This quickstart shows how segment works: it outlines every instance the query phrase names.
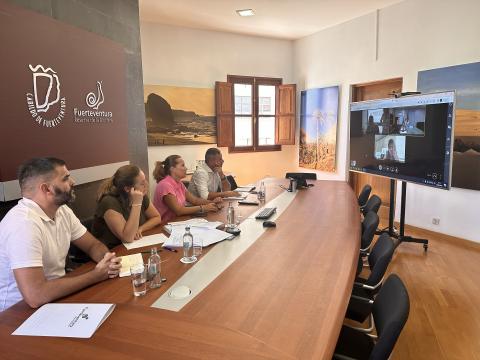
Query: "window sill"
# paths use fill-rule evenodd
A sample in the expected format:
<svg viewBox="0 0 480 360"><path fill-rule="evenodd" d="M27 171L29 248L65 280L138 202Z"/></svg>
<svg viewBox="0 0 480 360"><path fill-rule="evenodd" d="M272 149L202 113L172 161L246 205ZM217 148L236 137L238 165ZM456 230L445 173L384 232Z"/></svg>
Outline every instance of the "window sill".
<svg viewBox="0 0 480 360"><path fill-rule="evenodd" d="M259 146L255 147L251 146L247 147L229 147L228 149L229 153L238 153L259 152L282 151L282 149L281 145L267 145L265 146Z"/></svg>

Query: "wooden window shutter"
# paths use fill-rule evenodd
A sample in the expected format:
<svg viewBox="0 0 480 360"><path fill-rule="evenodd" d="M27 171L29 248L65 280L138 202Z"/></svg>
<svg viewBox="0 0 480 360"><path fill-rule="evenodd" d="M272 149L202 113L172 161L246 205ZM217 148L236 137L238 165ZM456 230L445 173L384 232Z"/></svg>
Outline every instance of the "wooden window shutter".
<svg viewBox="0 0 480 360"><path fill-rule="evenodd" d="M233 138L234 114L233 89L233 84L225 82L216 82L215 87L216 114L217 126L217 147L229 147L234 145Z"/></svg>
<svg viewBox="0 0 480 360"><path fill-rule="evenodd" d="M275 129L275 143L279 145L294 145L295 143L296 108L296 84L278 85L277 99L276 104L277 103Z"/></svg>

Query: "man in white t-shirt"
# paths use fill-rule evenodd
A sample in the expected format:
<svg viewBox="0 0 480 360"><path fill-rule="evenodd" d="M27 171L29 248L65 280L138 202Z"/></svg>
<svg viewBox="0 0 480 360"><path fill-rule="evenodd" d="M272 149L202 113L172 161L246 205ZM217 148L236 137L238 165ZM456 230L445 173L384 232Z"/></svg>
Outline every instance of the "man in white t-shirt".
<svg viewBox="0 0 480 360"><path fill-rule="evenodd" d="M36 158L28 161L21 166L18 175L23 198L11 209L0 223L0 312L23 299L30 306L35 308L103 280L118 276L120 266L120 259L108 251L107 247L90 234L66 204L74 200L73 181L64 161L56 158ZM75 276L65 277L65 261L71 242L88 254L97 264L95 268L86 273Z"/></svg>
<svg viewBox="0 0 480 360"><path fill-rule="evenodd" d="M226 197L239 196L240 194L235 191L231 191L231 186L228 180L224 174L222 168L224 162L220 150L216 148L209 148L205 155L205 163L198 167L192 176L188 189L193 195L204 199L213 200L219 197Z"/></svg>

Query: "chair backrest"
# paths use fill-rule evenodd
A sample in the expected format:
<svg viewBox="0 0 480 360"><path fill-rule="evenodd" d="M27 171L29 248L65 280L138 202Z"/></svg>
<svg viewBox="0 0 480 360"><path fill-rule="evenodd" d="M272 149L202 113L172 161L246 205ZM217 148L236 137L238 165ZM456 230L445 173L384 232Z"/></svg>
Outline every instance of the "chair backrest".
<svg viewBox="0 0 480 360"><path fill-rule="evenodd" d="M81 220L82 225L86 227L88 231L92 231L91 230L93 223L94 219L95 218L91 217L89 218L88 218Z"/></svg>
<svg viewBox="0 0 480 360"><path fill-rule="evenodd" d="M368 257L368 260L370 268L370 274L366 280L365 284L370 286L374 286L380 283L385 274L394 252L394 244L391 238L388 233L383 233L378 239ZM379 288L374 292L378 292Z"/></svg>
<svg viewBox="0 0 480 360"><path fill-rule="evenodd" d="M79 248L75 245L75 242L71 242L67 256L69 260L71 266L72 264L71 262L79 264L88 262L90 259L89 255L84 252ZM94 218L88 218L81 220L82 225L86 227L88 231L91 231L94 220Z"/></svg>
<svg viewBox="0 0 480 360"><path fill-rule="evenodd" d="M363 214L365 215L369 212L372 211L376 213L377 213L380 207L382 202L380 198L376 195L372 195L368 200L366 204L362 209Z"/></svg>
<svg viewBox="0 0 480 360"><path fill-rule="evenodd" d="M231 190L234 190L238 188L238 186L233 176L231 175L227 175L226 178L230 184L231 188Z"/></svg>
<svg viewBox="0 0 480 360"><path fill-rule="evenodd" d="M287 172L285 176L286 179L293 177L295 178L298 177L302 177L307 180L317 180L317 174L315 173L307 173L291 172Z"/></svg>
<svg viewBox="0 0 480 360"><path fill-rule="evenodd" d="M366 184L362 189L358 197L358 203L360 207L361 207L365 206L367 202L370 195L372 189L370 185L368 184Z"/></svg>
<svg viewBox="0 0 480 360"><path fill-rule="evenodd" d="M361 237L361 249L364 250L368 248L372 242L374 235L379 223L379 218L376 212L371 211L366 214L362 223L361 230L362 230Z"/></svg>
<svg viewBox="0 0 480 360"><path fill-rule="evenodd" d="M377 333L378 339L369 358L371 360L383 360L388 359L405 324L408 318L410 305L408 293L401 279L395 274L391 274L387 279L374 301L372 312Z"/></svg>

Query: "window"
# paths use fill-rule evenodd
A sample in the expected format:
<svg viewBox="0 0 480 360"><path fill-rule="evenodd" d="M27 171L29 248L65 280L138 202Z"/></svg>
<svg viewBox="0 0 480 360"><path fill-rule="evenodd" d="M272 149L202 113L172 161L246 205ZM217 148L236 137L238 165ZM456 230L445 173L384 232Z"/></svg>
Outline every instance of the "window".
<svg viewBox="0 0 480 360"><path fill-rule="evenodd" d="M226 83L216 82L217 138L218 146L228 146L230 152L266 151L281 150L281 144L294 144L295 118L295 85L282 85L282 79L240 76L229 75ZM283 96L282 87L286 87L291 90L288 94L287 108L290 110L286 117L282 115L282 105L280 100ZM290 133L286 136L280 134L286 129ZM288 118L288 124L284 121Z"/></svg>
<svg viewBox="0 0 480 360"><path fill-rule="evenodd" d="M234 112L234 138L233 146L230 146L230 151L270 151L281 150L281 146L275 144L276 92L277 86L282 84L282 80L275 78L246 77L242 76L232 76L228 75L227 81L233 84Z"/></svg>

